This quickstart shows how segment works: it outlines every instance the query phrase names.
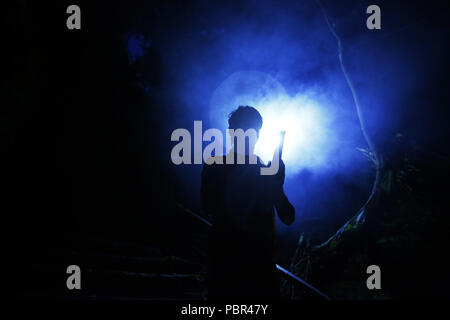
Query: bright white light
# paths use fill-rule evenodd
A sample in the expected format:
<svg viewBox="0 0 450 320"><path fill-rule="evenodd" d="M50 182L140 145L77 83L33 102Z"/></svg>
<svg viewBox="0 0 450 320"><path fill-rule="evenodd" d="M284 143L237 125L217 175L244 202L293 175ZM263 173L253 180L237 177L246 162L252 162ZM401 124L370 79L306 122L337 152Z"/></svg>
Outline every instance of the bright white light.
<svg viewBox="0 0 450 320"><path fill-rule="evenodd" d="M263 118L263 125L256 147L256 152L266 163L272 159L273 153L279 141L279 131L286 131L282 158L286 165L287 174L297 172L303 168L321 167L332 160L332 154L336 152L336 135L331 128L331 115L326 107L317 102L315 95L309 92L303 92L291 97L279 82L270 76L259 71L242 71L229 76L215 91L211 100L210 117L212 124L225 131L229 113L241 105L247 105L255 107L261 114Z"/></svg>
<svg viewBox="0 0 450 320"><path fill-rule="evenodd" d="M260 105L256 105L263 118L263 126L260 132L260 136L256 148L256 153L266 162L271 160L275 149L279 141L279 133L282 129L286 131L283 153L283 159L287 165L294 166L294 170L300 167L308 167L314 160L314 166L320 162L325 161L325 157L320 155L321 148L324 148L327 142L326 137L328 133L327 124L327 120L322 108L305 97L299 96L292 98L285 96L280 96L275 100L262 102Z"/></svg>

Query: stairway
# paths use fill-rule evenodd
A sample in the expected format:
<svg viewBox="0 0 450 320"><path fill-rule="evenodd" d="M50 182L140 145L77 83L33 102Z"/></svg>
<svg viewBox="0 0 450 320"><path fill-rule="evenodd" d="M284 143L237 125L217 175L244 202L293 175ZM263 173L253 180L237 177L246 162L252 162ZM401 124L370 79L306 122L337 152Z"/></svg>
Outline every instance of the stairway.
<svg viewBox="0 0 450 320"><path fill-rule="evenodd" d="M62 250L49 248L39 254L39 260L30 264L26 271L33 276L28 278L26 287L20 292L19 297L34 299L89 299L100 300L104 299L163 300L193 300L204 299L206 287L206 269L199 259L192 261L185 257L195 255L194 249L184 246L176 250L157 248L141 244L100 239L84 238L82 242L78 241L76 245ZM65 282L69 276L66 272L67 267L73 264L78 265L81 269L81 290L68 290ZM182 258L178 254L184 255Z"/></svg>

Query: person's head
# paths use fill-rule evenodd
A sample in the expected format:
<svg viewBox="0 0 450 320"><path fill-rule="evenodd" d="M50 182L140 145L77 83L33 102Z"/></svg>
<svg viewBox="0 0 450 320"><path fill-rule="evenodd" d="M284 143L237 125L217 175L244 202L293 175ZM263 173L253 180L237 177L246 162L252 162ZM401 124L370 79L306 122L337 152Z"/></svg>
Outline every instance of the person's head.
<svg viewBox="0 0 450 320"><path fill-rule="evenodd" d="M249 153L252 154L254 150L254 144L259 136L259 132L263 124L263 120L261 115L254 107L248 106L239 106L238 108L230 113L228 121L228 129L235 130L241 129L245 132L250 133L249 129L253 129L256 133L255 141L252 143L249 142L248 136L246 136L245 141L245 153L251 152ZM235 139L232 136L233 144Z"/></svg>
<svg viewBox="0 0 450 320"><path fill-rule="evenodd" d="M254 129L258 134L262 126L263 121L262 117L258 111L254 107L248 106L239 106L238 108L230 113L228 121L228 128L236 130L237 129L242 129L245 131L249 129Z"/></svg>

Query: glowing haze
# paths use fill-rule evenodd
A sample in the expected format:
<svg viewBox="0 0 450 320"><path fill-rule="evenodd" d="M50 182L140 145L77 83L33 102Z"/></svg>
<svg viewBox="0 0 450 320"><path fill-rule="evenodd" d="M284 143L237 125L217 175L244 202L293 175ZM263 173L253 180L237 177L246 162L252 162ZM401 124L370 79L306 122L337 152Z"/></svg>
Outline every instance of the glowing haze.
<svg viewBox="0 0 450 320"><path fill-rule="evenodd" d="M288 95L282 85L273 78L261 72L253 71L237 72L228 78L215 90L211 103L211 120L218 128L225 129L227 124L228 114L241 104L256 107L263 117L263 124L255 151L266 163L272 159L272 155L279 140L279 132L284 129L286 133L284 144L283 159L287 166L287 173L294 173L303 168L323 167L335 146L333 132L331 128L332 118L325 108L316 101L307 93L299 93L294 96Z"/></svg>

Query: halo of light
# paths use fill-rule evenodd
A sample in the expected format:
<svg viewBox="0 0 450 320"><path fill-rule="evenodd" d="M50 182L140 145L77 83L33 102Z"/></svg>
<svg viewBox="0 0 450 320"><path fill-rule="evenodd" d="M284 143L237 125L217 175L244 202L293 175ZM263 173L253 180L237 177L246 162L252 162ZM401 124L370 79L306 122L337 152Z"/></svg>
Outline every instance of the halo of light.
<svg viewBox="0 0 450 320"><path fill-rule="evenodd" d="M217 127L225 129L228 114L240 105L254 106L261 114L263 118L263 124L256 147L256 152L266 163L272 159L273 153L279 141L279 132L282 130L286 131L283 153L283 159L286 164L287 173L296 172L303 168L310 168L323 166L330 155L333 143L333 137L330 125L330 116L324 107L317 102L311 94L300 93L294 96L289 96L281 84L270 76L260 72L239 72L226 79L216 90L211 101L211 119L214 124L221 124Z"/></svg>
<svg viewBox="0 0 450 320"><path fill-rule="evenodd" d="M256 147L256 153L266 162L272 159L273 152L278 144L279 131L283 130L286 131L283 153L283 160L295 171L302 167L321 166L326 160L328 138L330 134L328 127L328 120L323 108L307 97L300 95L292 98L286 95L283 95L274 100L262 102L257 106L263 118L263 124Z"/></svg>

